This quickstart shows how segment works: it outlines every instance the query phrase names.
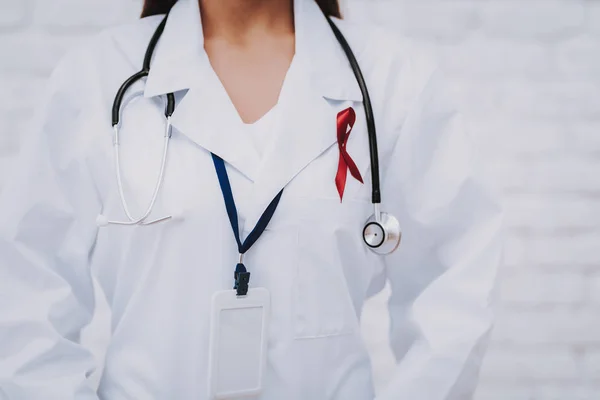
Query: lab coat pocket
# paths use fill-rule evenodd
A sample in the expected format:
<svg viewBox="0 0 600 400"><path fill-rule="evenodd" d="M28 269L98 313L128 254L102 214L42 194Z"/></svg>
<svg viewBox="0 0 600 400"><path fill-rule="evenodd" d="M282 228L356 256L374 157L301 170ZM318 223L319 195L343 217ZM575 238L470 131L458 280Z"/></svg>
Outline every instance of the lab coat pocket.
<svg viewBox="0 0 600 400"><path fill-rule="evenodd" d="M305 339L356 333L359 328L358 319L353 300L351 288L356 286L352 283L347 280L360 279L360 275L347 270L349 258L357 260L356 265L360 263L364 247L360 239L361 230L360 225L365 213L368 209L368 203L360 201L347 201L340 203L339 199L302 199L302 220L299 225L297 261L293 298L294 308L294 338Z"/></svg>

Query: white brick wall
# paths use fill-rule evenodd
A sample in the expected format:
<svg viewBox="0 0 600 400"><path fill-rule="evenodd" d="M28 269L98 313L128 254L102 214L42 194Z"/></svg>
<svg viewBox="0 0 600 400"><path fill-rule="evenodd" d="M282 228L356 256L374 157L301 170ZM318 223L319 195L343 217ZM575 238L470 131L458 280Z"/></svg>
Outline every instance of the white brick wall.
<svg viewBox="0 0 600 400"><path fill-rule="evenodd" d="M508 237L501 283L502 301L492 345L485 363L477 400L600 400L600 1L506 0L352 0L347 16L371 18L397 27L399 33L435 50L452 78L453 87L466 112L468 123L481 156L488 160L490 172L500 187L507 212ZM35 100L53 66L68 47L108 25L135 18L139 10L139 0L0 0L0 185L10 159L16 154ZM378 357L378 380L384 383L390 359L384 344L386 330L382 329L369 339ZM385 293L370 304L368 322L386 325L382 310Z"/></svg>

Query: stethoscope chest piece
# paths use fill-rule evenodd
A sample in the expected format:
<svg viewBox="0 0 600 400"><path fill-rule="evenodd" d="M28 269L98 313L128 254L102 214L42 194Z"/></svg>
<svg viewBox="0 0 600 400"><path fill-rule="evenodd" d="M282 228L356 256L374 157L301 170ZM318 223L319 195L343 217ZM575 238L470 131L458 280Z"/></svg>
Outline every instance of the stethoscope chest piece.
<svg viewBox="0 0 600 400"><path fill-rule="evenodd" d="M374 252L381 255L386 255L395 251L400 245L402 235L399 222L395 217L384 212L375 212L367 221L363 230L363 239L366 245Z"/></svg>

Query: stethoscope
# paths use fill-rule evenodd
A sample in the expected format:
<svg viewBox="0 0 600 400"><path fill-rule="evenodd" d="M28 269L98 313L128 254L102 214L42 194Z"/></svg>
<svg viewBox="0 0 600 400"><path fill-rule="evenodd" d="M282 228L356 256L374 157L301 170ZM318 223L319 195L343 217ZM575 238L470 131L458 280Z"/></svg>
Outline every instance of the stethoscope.
<svg viewBox="0 0 600 400"><path fill-rule="evenodd" d="M394 216L380 210L381 197L380 188L378 152L375 123L371 101L365 81L358 63L348 43L340 31L331 19L327 17L328 22L347 57L363 96L363 101L369 140L372 186L372 203L374 207L374 213L366 222L362 233L365 244L375 253L384 255L392 253L398 248L402 236L399 222ZM142 70L125 81L119 89L114 101L112 111L112 123L114 135L113 141L115 165L118 189L121 202L128 221L113 221L102 217L101 225L149 225L172 219L171 215L152 220L147 220L155 204L163 182L167 160L169 144L172 132L171 118L175 108L175 97L174 93L167 94L165 112L166 123L164 133L162 157L157 181L149 204L144 213L138 217L133 217L125 198L121 174L119 131L120 113L125 94L135 83L149 75L152 58L157 44L163 34L168 17L168 13L157 28L151 39L145 54Z"/></svg>

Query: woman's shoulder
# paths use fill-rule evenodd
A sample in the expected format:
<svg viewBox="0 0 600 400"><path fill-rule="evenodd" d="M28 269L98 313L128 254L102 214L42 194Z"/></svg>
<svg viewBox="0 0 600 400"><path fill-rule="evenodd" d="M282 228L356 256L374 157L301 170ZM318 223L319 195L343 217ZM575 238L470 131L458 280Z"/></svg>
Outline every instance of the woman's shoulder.
<svg viewBox="0 0 600 400"><path fill-rule="evenodd" d="M101 80L123 80L121 75L126 74L130 75L132 70L139 70L142 65L145 51L148 43L156 28L162 19L162 16L155 16L135 20L131 22L106 28L80 42L65 53L56 66L52 75L54 80L62 76L67 77L71 81L71 85L84 90L80 85L86 81ZM108 82L97 82L103 84Z"/></svg>
<svg viewBox="0 0 600 400"><path fill-rule="evenodd" d="M391 26L379 24L366 20L336 20L337 24L347 38L356 54L358 60L365 75L375 74L380 77L387 77L383 80L388 84L404 77L409 77L415 86L423 85L438 67L439 63L432 49L421 42L414 41L404 36Z"/></svg>
<svg viewBox="0 0 600 400"><path fill-rule="evenodd" d="M137 67L141 67L148 44L157 27L163 19L165 15L156 15L135 20L129 23L115 26L106 29L100 32L96 37L96 46L102 48L107 51L115 51L126 58Z"/></svg>
<svg viewBox="0 0 600 400"><path fill-rule="evenodd" d="M397 128L402 124L412 107L439 70L438 63L431 50L420 43L411 40L394 31L392 27L384 27L361 21L343 20L336 22L351 46L356 56L368 86L372 102L378 116L378 123L381 127L380 132L390 132L389 143L394 143ZM387 142L382 136L382 146Z"/></svg>
<svg viewBox="0 0 600 400"><path fill-rule="evenodd" d="M37 113L40 123L49 124L43 120L55 114L65 118L55 118L52 120L66 120L76 118L80 122L85 120L88 125L94 125L94 121L103 122L112 104L113 99L120 85L130 76L141 69L147 44L160 21L160 16L137 20L127 24L107 28L85 39L69 50L58 62L47 82L37 105ZM64 135L70 129L60 129ZM110 124L105 125L110 129Z"/></svg>

